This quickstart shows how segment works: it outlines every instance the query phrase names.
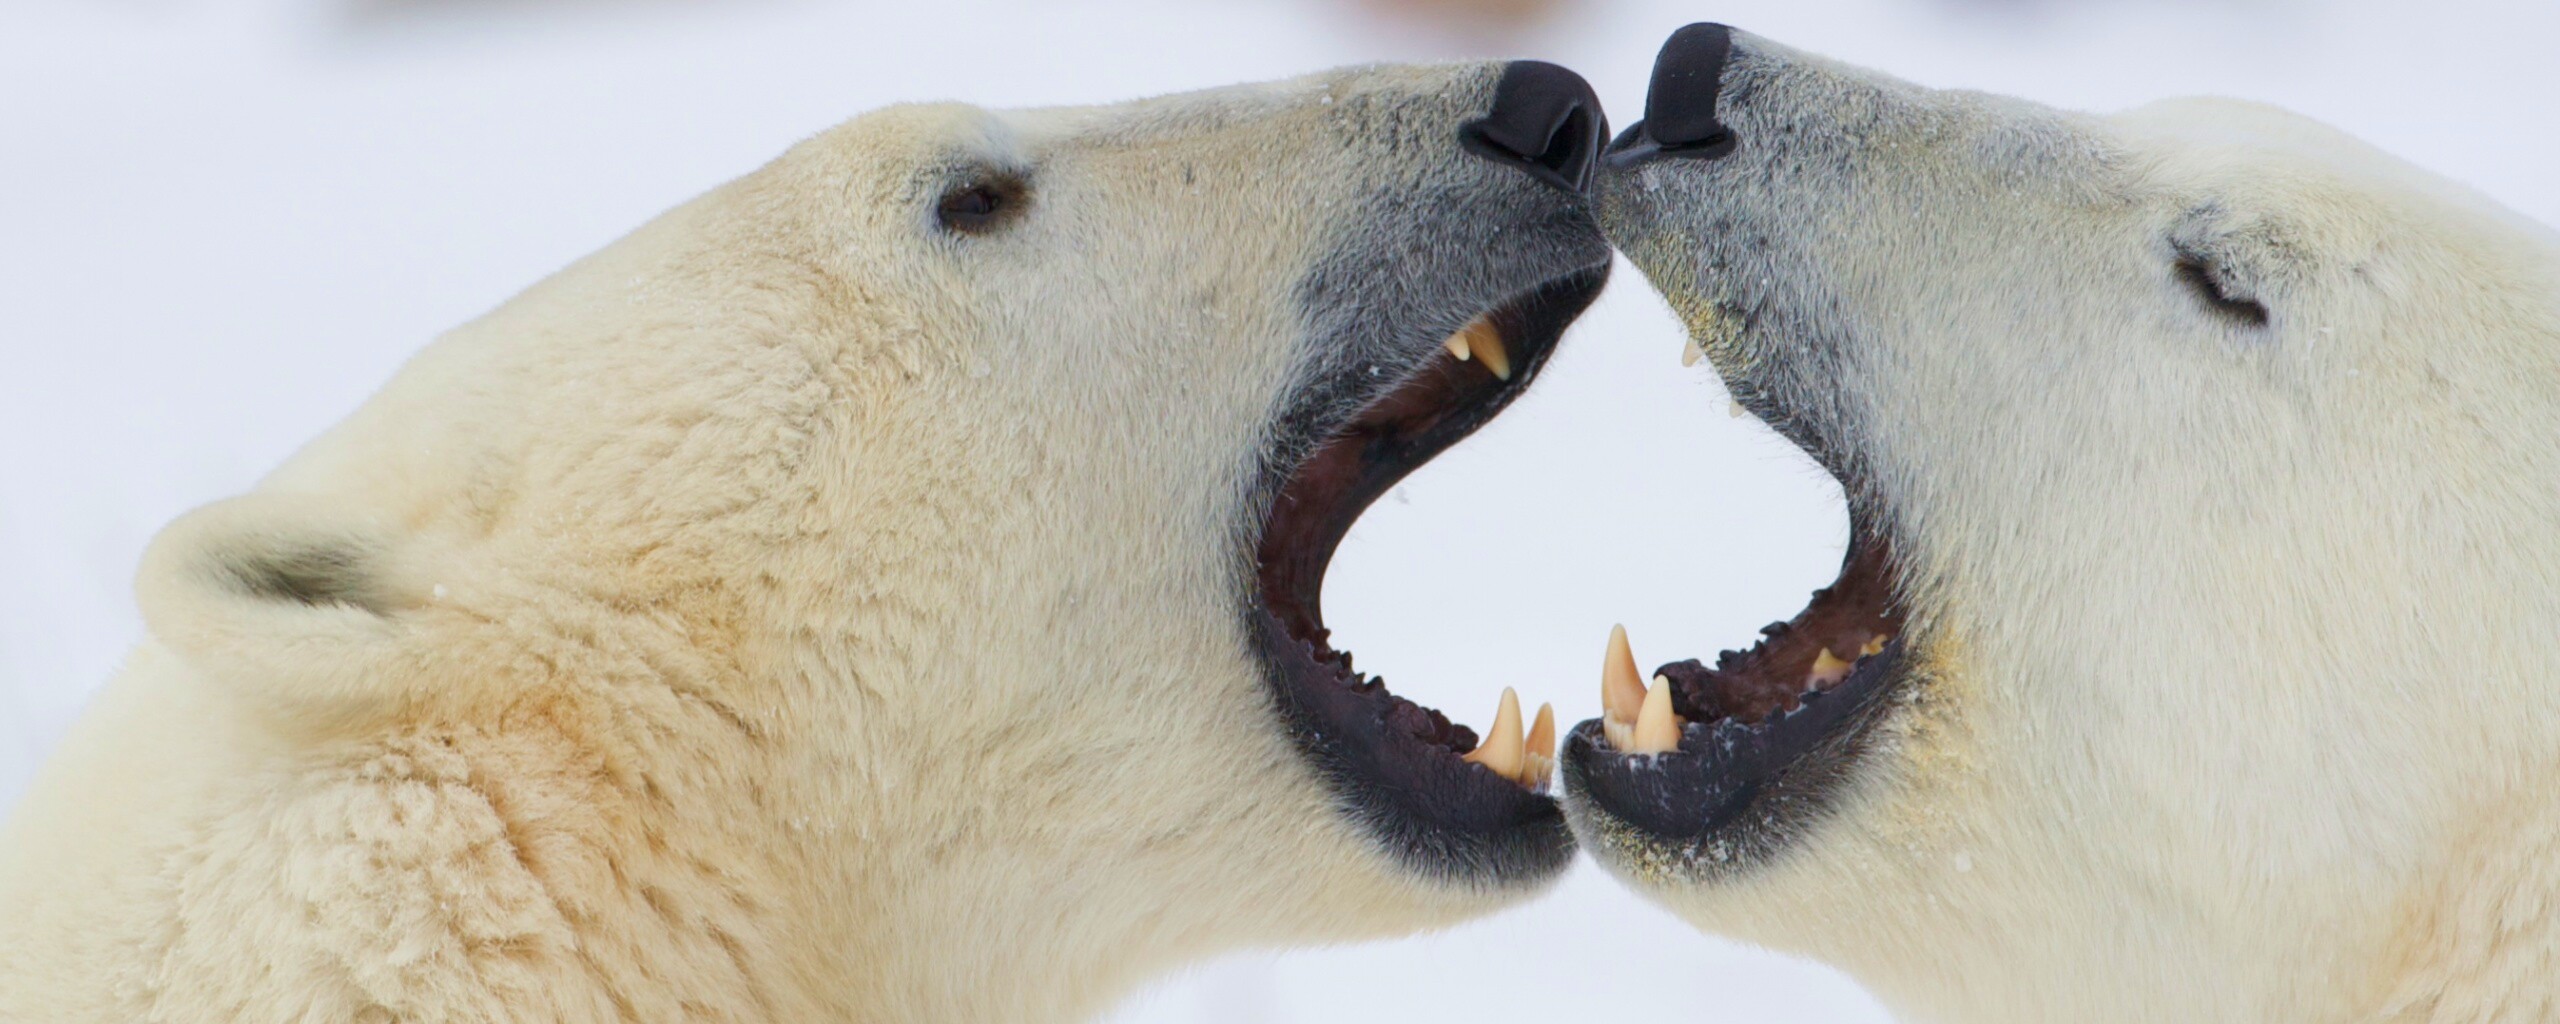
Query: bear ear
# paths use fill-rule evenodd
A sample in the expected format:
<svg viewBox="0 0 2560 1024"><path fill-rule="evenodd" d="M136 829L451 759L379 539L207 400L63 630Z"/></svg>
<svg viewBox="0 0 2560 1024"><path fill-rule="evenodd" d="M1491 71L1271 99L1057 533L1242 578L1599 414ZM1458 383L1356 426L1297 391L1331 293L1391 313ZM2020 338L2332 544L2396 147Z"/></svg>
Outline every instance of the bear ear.
<svg viewBox="0 0 2560 1024"><path fill-rule="evenodd" d="M415 674L395 670L413 646L414 615L428 596L405 582L401 544L381 523L340 511L329 499L311 495L261 493L230 499L187 513L161 532L144 553L136 593L150 633L196 671L239 694L283 724L323 730L345 728L398 709Z"/></svg>

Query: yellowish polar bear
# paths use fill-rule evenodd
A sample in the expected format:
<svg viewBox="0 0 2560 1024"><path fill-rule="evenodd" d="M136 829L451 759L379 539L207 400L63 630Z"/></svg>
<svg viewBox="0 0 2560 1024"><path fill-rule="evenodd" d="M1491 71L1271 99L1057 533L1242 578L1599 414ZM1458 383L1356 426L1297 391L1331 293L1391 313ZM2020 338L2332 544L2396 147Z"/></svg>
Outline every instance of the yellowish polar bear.
<svg viewBox="0 0 2560 1024"><path fill-rule="evenodd" d="M1926 90L1704 24L1675 34L1658 63L1644 121L1613 144L1602 173L1603 227L1673 304L1738 401L1840 480L1854 523L1840 579L1750 650L1664 666L1650 687L1623 651L1611 661L1605 717L1575 729L1562 757L1576 833L1613 870L1697 925L1843 965L1914 1022L2541 1021L2560 1019L2560 688L2549 684L2545 635L2560 616L2560 239L2467 191L2294 116L2232 101L2178 101L2099 118L1978 94Z"/></svg>
<svg viewBox="0 0 2560 1024"><path fill-rule="evenodd" d="M247 494L186 516L153 543L138 583L150 637L55 756L0 842L0 1021L1047 1021L1086 1016L1153 971L1224 948L1409 933L1518 901L1558 874L1573 847L1517 713L1487 740L1387 693L1325 645L1316 591L1332 547L1369 499L1518 396L1605 277L1607 254L1585 197L1604 129L1587 84L1550 64L1363 69L1095 109L994 113L958 106L895 107L858 119L671 213L427 348L377 396Z"/></svg>

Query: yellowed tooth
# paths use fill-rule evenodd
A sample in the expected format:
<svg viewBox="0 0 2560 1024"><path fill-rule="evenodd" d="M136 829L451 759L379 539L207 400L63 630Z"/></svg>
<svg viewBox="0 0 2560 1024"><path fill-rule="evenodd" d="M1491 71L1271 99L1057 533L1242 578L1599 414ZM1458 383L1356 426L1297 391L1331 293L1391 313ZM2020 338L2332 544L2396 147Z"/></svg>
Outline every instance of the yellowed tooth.
<svg viewBox="0 0 2560 1024"><path fill-rule="evenodd" d="M1551 704L1543 702L1528 731L1525 743L1526 757L1521 778L1517 780L1533 789L1543 789L1551 782L1556 748L1554 716Z"/></svg>
<svg viewBox="0 0 2560 1024"><path fill-rule="evenodd" d="M1848 676L1854 661L1837 657L1827 647L1818 652L1808 677L1808 684L1815 686L1828 686L1836 683Z"/></svg>
<svg viewBox="0 0 2560 1024"><path fill-rule="evenodd" d="M1461 362L1469 361L1472 356L1472 347L1469 342L1467 329L1463 329L1459 332L1454 333L1444 341L1444 346L1455 359Z"/></svg>
<svg viewBox="0 0 2560 1024"><path fill-rule="evenodd" d="M1475 357L1500 380L1508 381L1511 377L1511 363L1506 343L1500 331L1489 319L1479 318L1461 331L1472 349Z"/></svg>
<svg viewBox="0 0 2560 1024"><path fill-rule="evenodd" d="M1890 634L1879 634L1870 638L1860 649L1860 657L1873 656L1880 653L1891 639Z"/></svg>
<svg viewBox="0 0 2560 1024"><path fill-rule="evenodd" d="M1739 419L1749 415L1748 410L1737 400L1729 400L1728 414L1730 418Z"/></svg>
<svg viewBox="0 0 2560 1024"><path fill-rule="evenodd" d="M1604 656L1603 681L1603 709L1604 727L1612 721L1623 726L1632 726L1643 704L1645 690L1623 625L1613 625Z"/></svg>
<svg viewBox="0 0 2560 1024"><path fill-rule="evenodd" d="M1685 341L1680 357L1681 366L1685 368L1693 366L1704 358L1703 350L1693 336Z"/></svg>
<svg viewBox="0 0 2560 1024"><path fill-rule="evenodd" d="M1678 749L1683 721L1672 709L1667 678L1657 675L1648 689L1632 732L1631 742L1621 749L1630 754L1655 754Z"/></svg>
<svg viewBox="0 0 2560 1024"><path fill-rule="evenodd" d="M1634 726L1644 702L1645 690L1623 626L1613 625L1604 656L1602 721L1604 737L1612 748L1625 751L1633 742Z"/></svg>
<svg viewBox="0 0 2560 1024"><path fill-rule="evenodd" d="M1515 691L1507 686L1501 696L1496 717L1485 739L1475 750L1464 756L1464 760L1484 765L1505 778L1516 780L1521 777L1524 763L1524 741L1520 707Z"/></svg>

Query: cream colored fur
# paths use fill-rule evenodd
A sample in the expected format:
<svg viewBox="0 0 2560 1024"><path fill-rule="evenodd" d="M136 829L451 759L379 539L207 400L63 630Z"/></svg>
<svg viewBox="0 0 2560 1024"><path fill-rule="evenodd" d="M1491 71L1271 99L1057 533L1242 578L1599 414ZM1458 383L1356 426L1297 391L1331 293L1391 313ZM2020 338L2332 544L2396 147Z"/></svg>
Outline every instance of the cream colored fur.
<svg viewBox="0 0 2560 1024"><path fill-rule="evenodd" d="M2560 239L2467 191L2296 117L2242 103L2179 100L2108 118L2069 115L1998 97L1924 90L1737 35L1738 71L1753 87L1719 108L1742 140L1729 170L1664 161L1606 182L1606 228L1687 319L1729 381L1779 399L1852 449L1908 574L1916 679L1841 803L1768 865L1712 881L1664 869L1612 837L1583 837L1611 866L1697 925L1843 965L1913 1022L2518 1022L2560 1019L2560 691L2541 637L2560 614ZM2274 314L2260 331L2218 317L2172 270L2180 246L2201 252Z"/></svg>
<svg viewBox="0 0 2560 1024"><path fill-rule="evenodd" d="M1243 506L1266 423L1301 359L1297 282L1370 212L1363 201L1456 160L1453 125L1488 96L1498 65L1356 71L1098 109L992 114L957 106L896 107L856 120L673 212L427 348L377 396L247 494L189 515L154 543L138 584L151 635L54 758L0 840L0 1019L12 1022L473 1021L1044 1021L1087 1016L1151 973L1222 948L1397 934L1479 913L1520 895L1426 883L1353 830L1280 731L1238 618ZM946 186L986 167L1030 170L1033 214L984 239L941 234L932 211Z"/></svg>

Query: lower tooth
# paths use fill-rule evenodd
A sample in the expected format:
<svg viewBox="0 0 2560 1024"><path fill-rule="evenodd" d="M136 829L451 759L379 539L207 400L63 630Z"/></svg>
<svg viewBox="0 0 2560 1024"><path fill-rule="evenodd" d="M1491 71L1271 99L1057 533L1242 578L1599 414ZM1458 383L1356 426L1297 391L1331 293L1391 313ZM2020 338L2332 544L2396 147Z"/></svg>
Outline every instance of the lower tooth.
<svg viewBox="0 0 2560 1024"><path fill-rule="evenodd" d="M1475 355L1499 380L1507 381L1512 377L1509 353L1501 331L1488 320L1479 319L1462 333L1468 337Z"/></svg>
<svg viewBox="0 0 2560 1024"><path fill-rule="evenodd" d="M1832 685L1847 677L1854 663L1849 660L1841 659L1826 648L1819 651L1808 677L1809 687L1819 687Z"/></svg>
<svg viewBox="0 0 2560 1024"><path fill-rule="evenodd" d="M1483 743L1475 750L1463 756L1464 760L1483 765L1507 779L1517 780L1522 777L1526 752L1517 697L1512 688L1506 688L1501 695L1496 716Z"/></svg>
<svg viewBox="0 0 2560 1024"><path fill-rule="evenodd" d="M1671 709L1667 678L1657 675L1648 690L1642 710L1633 729L1630 743L1623 749L1630 754L1656 754L1677 750L1680 740L1681 718Z"/></svg>
<svg viewBox="0 0 2560 1024"><path fill-rule="evenodd" d="M1623 626L1612 627L1604 655L1602 706L1605 718L1631 723L1637 716L1643 703L1645 688Z"/></svg>
<svg viewBox="0 0 2560 1024"><path fill-rule="evenodd" d="M1526 740L1526 762L1517 781L1534 789L1543 789L1551 782L1554 763L1555 743L1555 725L1552 704L1542 704L1528 732Z"/></svg>

